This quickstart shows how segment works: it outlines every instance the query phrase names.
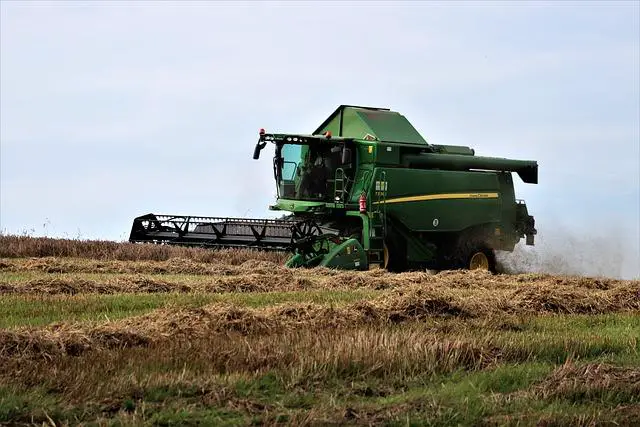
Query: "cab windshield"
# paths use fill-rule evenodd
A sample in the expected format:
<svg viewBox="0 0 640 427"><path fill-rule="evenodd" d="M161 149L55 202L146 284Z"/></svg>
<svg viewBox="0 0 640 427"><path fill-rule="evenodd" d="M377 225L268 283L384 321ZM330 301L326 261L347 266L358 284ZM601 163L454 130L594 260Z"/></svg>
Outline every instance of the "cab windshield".
<svg viewBox="0 0 640 427"><path fill-rule="evenodd" d="M351 163L350 155L344 155L345 148L343 144L313 144L309 145L290 143L277 145L274 163L274 170L276 177L278 193L278 198L315 201L325 201L332 202L346 185L347 181L345 174L349 174Z"/></svg>

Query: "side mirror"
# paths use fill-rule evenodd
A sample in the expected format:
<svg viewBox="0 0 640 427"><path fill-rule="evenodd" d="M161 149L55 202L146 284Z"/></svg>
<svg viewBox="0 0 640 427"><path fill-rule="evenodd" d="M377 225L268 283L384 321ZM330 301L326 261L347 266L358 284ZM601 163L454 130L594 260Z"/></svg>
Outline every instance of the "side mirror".
<svg viewBox="0 0 640 427"><path fill-rule="evenodd" d="M262 143L262 145L259 141L254 148L253 159L255 160L259 159L260 153L261 150L266 146L266 142Z"/></svg>
<svg viewBox="0 0 640 427"><path fill-rule="evenodd" d="M343 165L351 162L351 149L346 147L343 147L342 154L342 158L341 160Z"/></svg>

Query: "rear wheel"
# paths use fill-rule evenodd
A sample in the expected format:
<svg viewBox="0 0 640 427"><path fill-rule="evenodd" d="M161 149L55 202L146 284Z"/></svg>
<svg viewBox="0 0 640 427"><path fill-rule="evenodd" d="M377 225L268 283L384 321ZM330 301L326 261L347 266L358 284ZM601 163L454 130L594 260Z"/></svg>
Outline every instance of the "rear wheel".
<svg viewBox="0 0 640 427"><path fill-rule="evenodd" d="M459 245L455 258L455 268L458 268L468 270L480 270L489 271L495 274L496 272L496 258L494 250L487 245L479 242L468 241Z"/></svg>
<svg viewBox="0 0 640 427"><path fill-rule="evenodd" d="M473 254L470 259L468 269L473 270L479 269L482 270L489 270L490 268L489 263L489 259L485 253L480 251Z"/></svg>

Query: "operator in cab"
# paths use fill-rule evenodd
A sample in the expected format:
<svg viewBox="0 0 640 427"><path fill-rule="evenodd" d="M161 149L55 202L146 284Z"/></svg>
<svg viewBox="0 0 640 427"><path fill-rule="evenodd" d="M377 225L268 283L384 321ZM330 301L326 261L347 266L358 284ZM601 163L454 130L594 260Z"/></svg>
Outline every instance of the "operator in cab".
<svg viewBox="0 0 640 427"><path fill-rule="evenodd" d="M306 199L318 199L323 200L326 195L327 181L330 176L330 159L323 156L322 152L313 150L315 151L309 157L313 158L313 162L305 163L301 174L300 193L300 197Z"/></svg>

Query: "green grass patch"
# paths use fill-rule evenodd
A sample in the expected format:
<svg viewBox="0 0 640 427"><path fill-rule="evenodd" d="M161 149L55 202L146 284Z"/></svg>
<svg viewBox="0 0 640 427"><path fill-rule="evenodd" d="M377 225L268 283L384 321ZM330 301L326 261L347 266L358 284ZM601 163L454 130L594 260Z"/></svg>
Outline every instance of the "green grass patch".
<svg viewBox="0 0 640 427"><path fill-rule="evenodd" d="M523 323L522 329L518 331L499 331L494 338L494 342L504 349L510 359L525 361L532 360L551 363L561 363L569 357L588 360L613 361L617 363L632 365L640 363L640 316L633 314L606 314L604 315L561 315L529 317Z"/></svg>
<svg viewBox="0 0 640 427"><path fill-rule="evenodd" d="M341 305L359 300L372 298L380 294L380 291L368 290L355 290L351 291L309 291L254 293L223 293L219 294L205 293L102 294L54 295L6 295L0 298L0 311L3 315L0 319L0 328L10 328L20 326L38 326L63 321L99 321L114 320L147 313L155 309L166 307L198 307L213 303L232 303L247 307L260 307L284 303L311 303Z"/></svg>
<svg viewBox="0 0 640 427"><path fill-rule="evenodd" d="M59 405L59 398L54 394L50 394L38 387L31 387L26 389L0 386L0 423L19 422L41 422L47 424L49 423L48 418L57 419L65 417L64 412ZM66 416L70 415L68 412Z"/></svg>
<svg viewBox="0 0 640 427"><path fill-rule="evenodd" d="M461 371L433 378L432 383L421 386L414 386L402 393L395 393L387 397L349 402L355 417L368 416L371 420L381 416L387 420L386 425L464 426L487 425L537 425L541 421L550 423L544 425L563 425L574 423L582 419L597 422L620 422L624 425L629 419L638 419L640 408L633 393L605 392L582 393L579 400L573 393L542 400L530 391L551 373L557 365L546 363L524 363L520 364L504 364L491 369L472 373Z"/></svg>
<svg viewBox="0 0 640 427"><path fill-rule="evenodd" d="M148 417L146 423L150 425L169 426L214 425L237 426L242 426L247 425L247 421L246 417L242 412L230 410L222 408L202 408L202 407L186 409L179 407L173 408L164 408Z"/></svg>

